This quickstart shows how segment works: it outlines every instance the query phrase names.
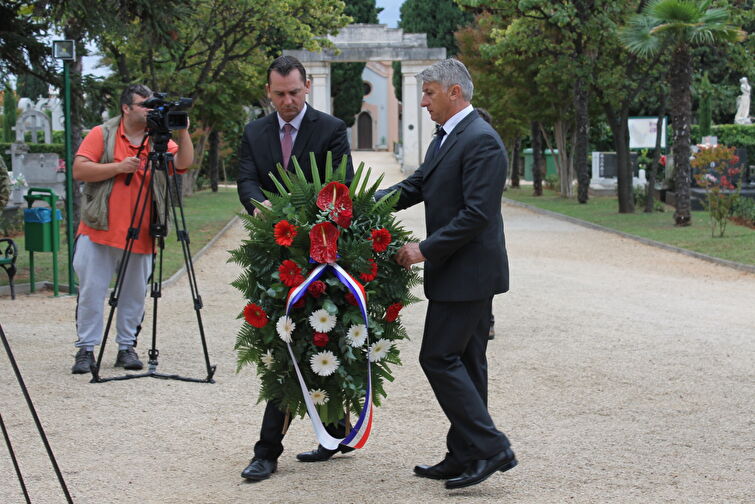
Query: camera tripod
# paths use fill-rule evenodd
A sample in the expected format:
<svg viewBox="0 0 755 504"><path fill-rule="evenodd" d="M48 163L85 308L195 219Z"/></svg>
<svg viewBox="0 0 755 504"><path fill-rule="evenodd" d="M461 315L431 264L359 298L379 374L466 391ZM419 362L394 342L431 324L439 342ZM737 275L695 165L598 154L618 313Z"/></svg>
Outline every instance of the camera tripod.
<svg viewBox="0 0 755 504"><path fill-rule="evenodd" d="M145 174L142 178L127 234L126 245L119 265L115 284L109 299L110 310L96 363L91 365L92 383L148 377L195 382L214 383L213 377L216 367L210 363L200 310L204 306L198 291L195 273L189 247L189 239L180 192L178 188L173 156L167 149L171 134L166 128L147 132L137 153L138 158L148 139L152 137L152 149L144 166ZM146 217L150 222L150 231L153 241L152 268L150 287L150 294L153 299L152 328L152 345L148 352L148 370L142 373L103 378L99 373L106 343L133 248ZM168 230L169 214L172 214L178 240L181 246L202 345L207 374L206 378L193 378L157 373L159 351L156 346L157 330L158 300L162 294L163 252ZM129 185L131 181L131 173L124 182ZM160 206L156 199L165 203ZM158 178L165 183L157 183Z"/></svg>

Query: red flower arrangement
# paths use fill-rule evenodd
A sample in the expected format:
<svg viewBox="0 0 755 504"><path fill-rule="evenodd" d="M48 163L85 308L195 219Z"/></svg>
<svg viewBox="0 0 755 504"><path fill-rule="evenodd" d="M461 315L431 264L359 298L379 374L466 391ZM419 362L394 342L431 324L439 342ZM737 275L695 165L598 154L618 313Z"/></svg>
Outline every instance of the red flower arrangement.
<svg viewBox="0 0 755 504"><path fill-rule="evenodd" d="M285 260L279 267L280 281L288 287L294 287L300 284L304 281L304 277L301 273L301 269L293 260Z"/></svg>
<svg viewBox="0 0 755 504"><path fill-rule="evenodd" d="M297 226L291 224L285 220L280 220L274 227L275 242L279 245L288 247L292 245L294 239L297 234Z"/></svg>
<svg viewBox="0 0 755 504"><path fill-rule="evenodd" d="M265 312L259 305L252 303L248 303L244 309L244 317L247 322L254 327L258 328L262 328L267 324L268 320L267 314Z"/></svg>
<svg viewBox="0 0 755 504"><path fill-rule="evenodd" d="M318 298L326 291L326 286L324 282L318 280L309 285L307 289L308 293L314 298Z"/></svg>
<svg viewBox="0 0 755 504"><path fill-rule="evenodd" d="M392 240L390 232L385 228L379 228L371 231L371 237L369 238L372 242L372 247L375 252L384 252Z"/></svg>
<svg viewBox="0 0 755 504"><path fill-rule="evenodd" d="M403 308L403 304L399 303L393 303L386 309L385 320L388 322L394 322L397 318L401 309Z"/></svg>
<svg viewBox="0 0 755 504"><path fill-rule="evenodd" d="M337 241L340 234L339 230L331 222L323 222L313 226L310 232L310 255L315 262L324 263L331 263L336 262L338 245Z"/></svg>
<svg viewBox="0 0 755 504"><path fill-rule="evenodd" d="M357 301L355 297L351 292L347 292L344 297L345 301L349 304L354 306L358 305Z"/></svg>
<svg viewBox="0 0 755 504"><path fill-rule="evenodd" d="M370 269L369 273L360 273L360 278L365 282L369 282L375 279L377 276L378 267L376 262L371 258L369 258L368 261L370 264Z"/></svg>
<svg viewBox="0 0 755 504"><path fill-rule="evenodd" d="M313 342L315 346L320 347L325 347L329 341L329 337L327 333L315 332L314 331L313 338Z"/></svg>

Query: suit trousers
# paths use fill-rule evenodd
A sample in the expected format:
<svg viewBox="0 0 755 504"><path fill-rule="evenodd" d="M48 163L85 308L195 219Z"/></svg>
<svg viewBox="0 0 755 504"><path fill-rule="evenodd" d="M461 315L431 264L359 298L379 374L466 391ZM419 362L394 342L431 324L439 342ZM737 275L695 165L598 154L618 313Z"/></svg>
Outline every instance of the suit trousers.
<svg viewBox="0 0 755 504"><path fill-rule="evenodd" d="M123 255L123 250L113 247L92 242L88 236L82 234L76 239L73 266L79 280L79 289L76 311L76 324L78 339L74 346L89 348L100 344L103 334L103 318L105 301L108 295L109 285L118 268ZM134 345L144 316L144 307L147 290L147 281L151 272L152 262L152 255L132 253L123 276L116 314L116 339L120 349Z"/></svg>
<svg viewBox="0 0 755 504"><path fill-rule="evenodd" d="M510 444L506 436L496 428L487 408L487 365L486 352L492 304L492 298L475 301L455 302L429 301L419 360L438 401L451 424L446 438L450 460L460 465L465 465L475 460L486 459L508 448Z"/></svg>
<svg viewBox="0 0 755 504"><path fill-rule="evenodd" d="M254 447L254 458L270 460L277 460L284 450L282 442L285 435L283 431L285 420L285 413L276 406L271 401L267 402L260 430L260 437ZM345 426L342 424L329 424L325 426L328 433L333 437L342 438L345 436Z"/></svg>

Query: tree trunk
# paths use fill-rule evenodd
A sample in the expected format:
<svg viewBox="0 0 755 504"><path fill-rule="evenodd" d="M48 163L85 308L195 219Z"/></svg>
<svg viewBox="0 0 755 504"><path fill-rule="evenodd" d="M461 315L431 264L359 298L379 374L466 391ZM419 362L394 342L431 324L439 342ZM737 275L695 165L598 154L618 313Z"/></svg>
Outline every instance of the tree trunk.
<svg viewBox="0 0 755 504"><path fill-rule="evenodd" d="M630 161L628 134L628 110L625 108L620 111L618 117L610 107L605 106L606 117L613 133L614 145L617 156L617 191L619 203L619 213L634 213L634 204L632 190L632 169Z"/></svg>
<svg viewBox="0 0 755 504"><path fill-rule="evenodd" d="M675 177L675 186L674 191L676 206L674 217L676 226L691 226L690 181L690 152L691 93L690 89L691 81L691 60L688 46L681 44L675 48L670 67L669 79L671 102L671 117L673 132L673 150Z"/></svg>
<svg viewBox="0 0 755 504"><path fill-rule="evenodd" d="M662 89L659 98L660 103L657 121L657 129L654 154L652 163L646 173L647 179L647 184L645 208L645 213L650 213L654 211L654 192L656 179L656 175L660 169L661 142L663 131L663 120L666 113L666 95Z"/></svg>
<svg viewBox="0 0 755 504"><path fill-rule="evenodd" d="M219 150L220 136L217 128L213 128L209 136L209 148L208 152L209 162L209 174L210 184L212 192L218 192L219 164Z"/></svg>
<svg viewBox="0 0 755 504"><path fill-rule="evenodd" d="M576 143L574 157L574 162L578 184L577 197L579 203L583 204L587 203L590 178L587 159L589 144L589 135L588 88L584 84L580 76L575 80L574 87L574 96L576 132Z"/></svg>
<svg viewBox="0 0 755 504"><path fill-rule="evenodd" d="M511 176L511 188L520 188L520 168L521 146L521 137L517 137L514 142L514 145L512 157L510 164L511 166L510 170Z"/></svg>
<svg viewBox="0 0 755 504"><path fill-rule="evenodd" d="M533 121L531 125L531 139L533 154L533 165L532 169L533 177L533 196L542 196L543 192L543 179L544 167L543 144L540 131L540 126L537 121Z"/></svg>

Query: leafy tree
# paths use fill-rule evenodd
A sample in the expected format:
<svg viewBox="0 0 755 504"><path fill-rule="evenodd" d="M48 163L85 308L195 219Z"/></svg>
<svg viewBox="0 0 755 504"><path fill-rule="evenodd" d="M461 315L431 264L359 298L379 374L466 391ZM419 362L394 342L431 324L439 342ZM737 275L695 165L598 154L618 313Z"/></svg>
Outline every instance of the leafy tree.
<svg viewBox="0 0 755 504"><path fill-rule="evenodd" d="M729 10L722 8L710 8L711 0L652 0L639 15L632 18L626 30L622 33L624 41L632 52L643 55L655 54L668 51L672 55L668 74L673 141L676 210L674 214L675 226L689 226L691 222L690 189L690 133L691 121L692 47L698 45L711 45L724 41L743 40L745 33L729 24Z"/></svg>
<svg viewBox="0 0 755 504"><path fill-rule="evenodd" d="M708 78L708 73L705 72L698 87L699 101L698 116L699 114L698 122L700 126L700 135L705 136L710 136L712 119L711 110L711 101L712 87Z"/></svg>
<svg viewBox="0 0 755 504"><path fill-rule="evenodd" d="M25 72L17 75L17 91L20 97L27 97L35 101L39 96L48 97L48 88L49 84L42 79L33 74ZM44 73L41 70L40 73Z"/></svg>
<svg viewBox="0 0 755 504"><path fill-rule="evenodd" d="M350 127L354 124L356 116L361 110L364 94L364 88L362 78L362 74L366 64L362 62L351 62L347 63L334 63L331 67L331 96L334 100L333 105L333 115L341 119ZM344 13L352 18L354 23L364 23L373 24L378 23L378 15L382 8L377 8L374 0L346 0Z"/></svg>

